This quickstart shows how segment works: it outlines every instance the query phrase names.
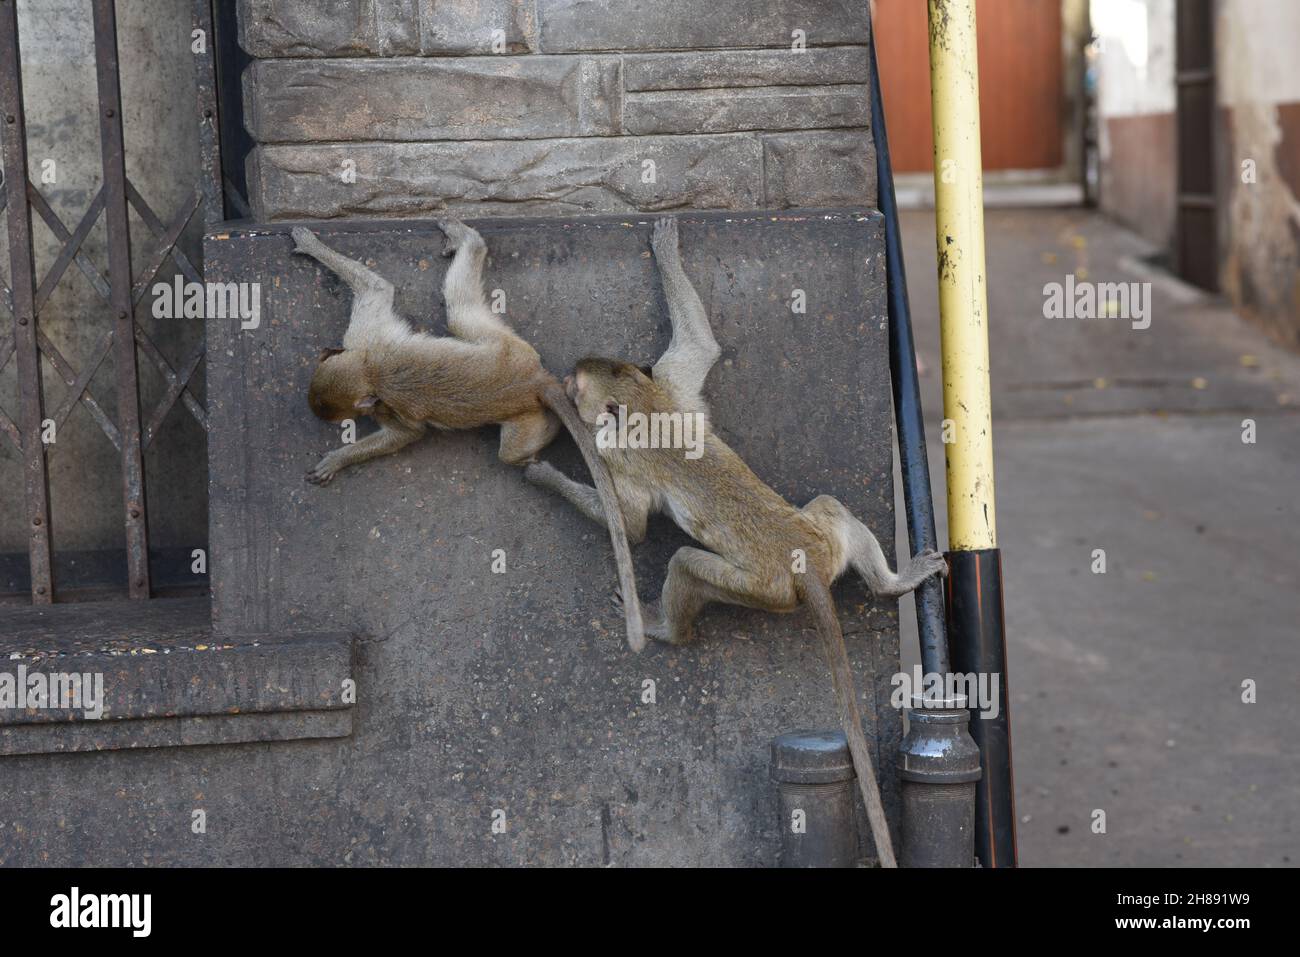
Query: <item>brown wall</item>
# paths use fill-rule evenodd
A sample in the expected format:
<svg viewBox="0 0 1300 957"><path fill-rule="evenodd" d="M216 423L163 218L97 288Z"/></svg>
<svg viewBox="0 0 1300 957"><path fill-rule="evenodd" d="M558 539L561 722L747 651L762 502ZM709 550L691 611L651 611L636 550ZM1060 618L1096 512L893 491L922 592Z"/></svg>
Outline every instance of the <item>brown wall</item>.
<svg viewBox="0 0 1300 957"><path fill-rule="evenodd" d="M1058 169L1064 162L1062 119L1068 108L1065 100L1062 49L1062 11L1059 3L1042 0L986 0L977 6L982 159L985 170ZM875 9L879 61L893 167L898 173L933 170L927 12L927 4L918 0L876 0Z"/></svg>
<svg viewBox="0 0 1300 957"><path fill-rule="evenodd" d="M1104 211L1161 247L1169 247L1173 239L1176 213L1176 125L1174 113L1164 113L1106 118L1106 132L1109 142L1109 156L1102 168L1101 205Z"/></svg>

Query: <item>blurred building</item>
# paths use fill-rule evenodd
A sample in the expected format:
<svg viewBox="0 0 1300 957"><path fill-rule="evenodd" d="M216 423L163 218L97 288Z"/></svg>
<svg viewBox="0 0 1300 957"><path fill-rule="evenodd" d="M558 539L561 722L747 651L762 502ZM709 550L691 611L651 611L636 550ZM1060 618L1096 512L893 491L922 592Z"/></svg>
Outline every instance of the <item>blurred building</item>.
<svg viewBox="0 0 1300 957"><path fill-rule="evenodd" d="M1096 49L1102 208L1167 250L1170 266L1186 279L1206 288L1223 290L1245 314L1290 346L1300 345L1300 95L1300 5L1290 0L1091 0Z"/></svg>

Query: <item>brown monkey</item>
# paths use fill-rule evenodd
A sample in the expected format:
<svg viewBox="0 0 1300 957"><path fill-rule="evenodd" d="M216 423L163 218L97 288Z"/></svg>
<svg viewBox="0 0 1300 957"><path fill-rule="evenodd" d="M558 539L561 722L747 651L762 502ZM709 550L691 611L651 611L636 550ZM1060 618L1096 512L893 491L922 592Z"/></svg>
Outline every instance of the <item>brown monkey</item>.
<svg viewBox="0 0 1300 957"><path fill-rule="evenodd" d="M837 500L824 494L798 510L757 477L741 458L709 429L705 418L703 454L686 455L681 449L612 447L601 441L595 443L609 468L632 542L643 539L648 512L660 509L708 550L683 546L671 558L660 602L653 609L647 635L676 645L691 640L693 621L707 603L721 602L776 612L791 612L802 602L812 609L829 664L840 716L847 737L882 865L896 865L856 700L856 691L829 587L850 565L878 597L896 597L915 589L926 577L946 571L945 559L937 552L921 553L901 575L891 571L876 537ZM719 353L702 304L681 267L675 220L657 221L651 246L663 281L673 332L671 345L648 374L630 363L600 358L583 359L565 383L583 421L593 428L639 414L708 414L700 390ZM527 478L562 495L595 521L603 521L594 489L579 485L544 463L527 466Z"/></svg>
<svg viewBox="0 0 1300 957"><path fill-rule="evenodd" d="M465 429L500 423L499 459L515 466L535 461L538 452L554 438L562 422L572 434L595 480L598 499L607 516L622 593L635 596L635 577L623 521L606 468L598 457L591 437L559 383L543 367L536 351L488 309L482 286L482 270L487 250L481 235L457 220L438 223L447 238L445 255L455 255L444 280L449 338L414 331L393 309L395 287L362 264L336 253L303 226L291 230L297 252L313 257L339 275L354 291L351 317L340 348L323 351L307 394L311 410L320 418L334 422L365 414L378 421L379 430L355 443L329 452L305 477L308 482L324 486L344 467L395 452L421 436L426 428ZM638 650L645 644L640 609L634 597L624 608L629 645Z"/></svg>

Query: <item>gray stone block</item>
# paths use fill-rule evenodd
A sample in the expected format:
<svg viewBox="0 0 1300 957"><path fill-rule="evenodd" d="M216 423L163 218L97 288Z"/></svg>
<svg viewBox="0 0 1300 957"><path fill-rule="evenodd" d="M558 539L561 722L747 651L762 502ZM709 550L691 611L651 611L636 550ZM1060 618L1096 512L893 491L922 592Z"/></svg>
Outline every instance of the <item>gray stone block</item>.
<svg viewBox="0 0 1300 957"><path fill-rule="evenodd" d="M867 130L843 130L763 135L765 187L768 205L784 208L851 205L875 206L877 202L876 162L873 137Z"/></svg>
<svg viewBox="0 0 1300 957"><path fill-rule="evenodd" d="M532 0L419 0L422 50L426 55L465 53L523 53L536 51L536 19Z"/></svg>
<svg viewBox="0 0 1300 957"><path fill-rule="evenodd" d="M656 0L537 0L541 50L546 53L600 50L682 50L739 47L791 47L794 30L804 30L808 46L864 44L870 32L867 5L857 0Z"/></svg>
<svg viewBox="0 0 1300 957"><path fill-rule="evenodd" d="M628 54L623 57L624 87L628 92L793 85L813 86L818 85L862 84L869 83L869 64L866 47L855 46L820 49L812 48L798 52L787 49L768 50L696 51L684 53Z"/></svg>
<svg viewBox="0 0 1300 957"><path fill-rule="evenodd" d="M419 13L416 0L316 0L310 3L299 0L239 0L238 15L241 44L253 57L329 57L374 55L389 56L418 54L421 50Z"/></svg>
<svg viewBox="0 0 1300 957"><path fill-rule="evenodd" d="M763 205L762 145L754 135L674 137L612 137L535 141L285 146L259 146L250 167L250 188L258 220L325 219L353 216L413 217L451 209L466 215L553 214L694 208L752 209ZM342 178L344 161L355 163L355 183Z"/></svg>
<svg viewBox="0 0 1300 957"><path fill-rule="evenodd" d="M623 127L630 134L707 133L758 130L792 130L866 126L870 119L869 90L865 85L812 87L796 86L752 87L733 89L677 90L626 94L623 110Z"/></svg>
<svg viewBox="0 0 1300 957"><path fill-rule="evenodd" d="M347 60L261 60L250 66L245 75L245 121L254 139L262 144L323 141L398 141L543 138L608 135L617 132L618 62L616 57L487 57L447 59Z"/></svg>

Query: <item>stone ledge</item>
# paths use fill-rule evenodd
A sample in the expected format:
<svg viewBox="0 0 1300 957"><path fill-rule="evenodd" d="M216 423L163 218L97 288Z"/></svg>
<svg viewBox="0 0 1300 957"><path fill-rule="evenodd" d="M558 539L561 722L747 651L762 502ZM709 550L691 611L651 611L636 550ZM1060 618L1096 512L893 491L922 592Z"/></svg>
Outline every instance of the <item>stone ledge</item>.
<svg viewBox="0 0 1300 957"><path fill-rule="evenodd" d="M863 46L812 48L799 52L788 49L766 49L656 53L628 53L624 55L624 89L628 92L793 85L800 86L867 84L870 80L868 48Z"/></svg>
<svg viewBox="0 0 1300 957"><path fill-rule="evenodd" d="M351 704L343 700L343 681L351 677L351 637L338 633L286 636L213 637L208 599L164 599L145 602L102 602L0 609L0 755L154 747L347 736L351 731ZM76 707L54 707L28 696L55 675L86 676L103 694ZM98 704L99 718L85 715L87 704Z"/></svg>
<svg viewBox="0 0 1300 957"><path fill-rule="evenodd" d="M545 53L588 51L687 50L745 47L790 48L793 30L804 30L808 47L865 43L869 33L867 4L853 0L656 0L537 0L539 47Z"/></svg>
<svg viewBox="0 0 1300 957"><path fill-rule="evenodd" d="M434 0L239 0L240 43L254 58L431 55L709 49L737 47L790 48L794 29L804 30L809 48L866 42L869 28L866 5L856 0L658 0Z"/></svg>
<svg viewBox="0 0 1300 957"><path fill-rule="evenodd" d="M623 127L628 133L640 135L677 133L690 134L753 131L779 131L852 127L866 127L869 123L869 88L864 85L839 85L835 86L779 86L727 89L671 90L627 93L623 107Z"/></svg>
<svg viewBox="0 0 1300 957"><path fill-rule="evenodd" d="M607 137L548 140L258 146L250 156L249 180L258 221L349 217L414 217L435 215L449 209L463 216L573 214L692 208L749 209L763 206L762 142L754 135L728 134L713 136ZM355 182L345 182L339 174L345 160L354 163Z"/></svg>
<svg viewBox="0 0 1300 957"><path fill-rule="evenodd" d="M259 221L361 217L408 218L435 216L450 210L461 216L544 215L699 209L739 210L845 205L875 206L876 199L875 163L871 134L863 128L778 134L744 133L611 137L503 142L481 141L288 145L257 147L250 157L249 178ZM338 174L350 160L356 182L347 182Z"/></svg>
<svg viewBox="0 0 1300 957"><path fill-rule="evenodd" d="M454 58L346 59L313 60L293 59L258 60L244 74L245 124L255 140L262 144L328 141L416 141L472 139L521 139L611 135L618 132L619 85L617 56L504 57L486 56Z"/></svg>

